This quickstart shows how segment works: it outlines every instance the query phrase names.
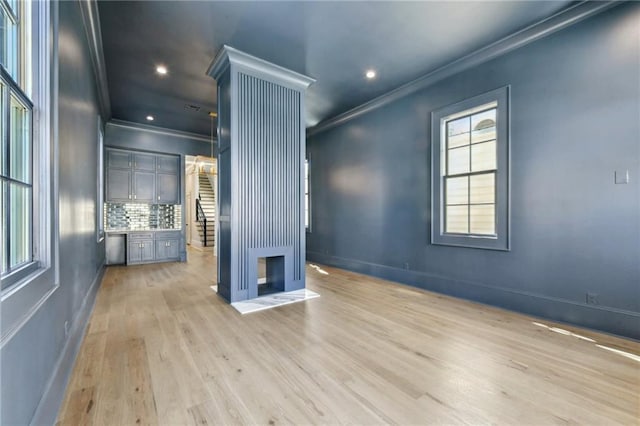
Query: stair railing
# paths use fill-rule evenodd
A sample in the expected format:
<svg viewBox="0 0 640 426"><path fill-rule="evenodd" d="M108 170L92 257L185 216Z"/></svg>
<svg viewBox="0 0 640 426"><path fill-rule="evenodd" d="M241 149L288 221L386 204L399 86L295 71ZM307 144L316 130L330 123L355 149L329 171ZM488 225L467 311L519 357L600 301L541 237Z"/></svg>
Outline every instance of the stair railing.
<svg viewBox="0 0 640 426"><path fill-rule="evenodd" d="M207 219L205 215L204 211L200 202L200 193L195 201L196 201L196 221L202 223L203 235L203 241L204 247L207 247Z"/></svg>

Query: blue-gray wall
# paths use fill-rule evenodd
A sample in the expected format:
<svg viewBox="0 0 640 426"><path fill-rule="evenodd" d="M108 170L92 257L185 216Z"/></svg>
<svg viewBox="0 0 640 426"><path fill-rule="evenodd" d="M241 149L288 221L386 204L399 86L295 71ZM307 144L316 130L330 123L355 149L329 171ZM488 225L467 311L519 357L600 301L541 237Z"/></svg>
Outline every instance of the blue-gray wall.
<svg viewBox="0 0 640 426"><path fill-rule="evenodd" d="M398 281L428 289L528 313L640 339L640 13L640 3L623 4L558 33L476 67L336 127L309 137L306 145L312 163L312 233L307 235L307 259ZM511 252L430 245L430 115L433 110L505 85L511 85ZM630 184L614 185L615 170L630 170ZM597 293L600 305L586 305L586 292Z"/></svg>
<svg viewBox="0 0 640 426"><path fill-rule="evenodd" d="M54 420L59 402L64 395L65 383L73 363L73 346L77 343L87 319L86 315L93 302L104 259L104 244L97 242L96 232L97 178L97 135L99 111L93 70L79 2L59 2L59 80L58 84L59 144L59 287L37 310L29 321L2 347L2 387L1 392L2 412L1 425L26 425L31 421L39 405L40 419ZM69 323L69 337L65 336L65 322Z"/></svg>

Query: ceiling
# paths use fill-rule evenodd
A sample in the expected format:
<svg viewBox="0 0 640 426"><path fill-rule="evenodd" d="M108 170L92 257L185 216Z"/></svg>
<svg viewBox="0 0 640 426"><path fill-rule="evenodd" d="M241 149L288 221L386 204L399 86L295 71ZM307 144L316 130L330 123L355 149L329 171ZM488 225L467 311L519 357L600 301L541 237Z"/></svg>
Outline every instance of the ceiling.
<svg viewBox="0 0 640 426"><path fill-rule="evenodd" d="M307 92L307 125L311 126L346 111L572 5L571 1L419 2L283 2L260 1L240 2L168 1L99 1L99 10L112 113L112 118L206 135L210 135L213 123L207 113L216 110L216 82L205 74L209 64L224 43L248 53L317 79ZM168 66L167 76L155 74L157 64ZM368 81L364 75L367 69L376 69L377 77ZM200 107L198 112L184 108L188 105ZM155 117L153 124L146 120L147 114Z"/></svg>

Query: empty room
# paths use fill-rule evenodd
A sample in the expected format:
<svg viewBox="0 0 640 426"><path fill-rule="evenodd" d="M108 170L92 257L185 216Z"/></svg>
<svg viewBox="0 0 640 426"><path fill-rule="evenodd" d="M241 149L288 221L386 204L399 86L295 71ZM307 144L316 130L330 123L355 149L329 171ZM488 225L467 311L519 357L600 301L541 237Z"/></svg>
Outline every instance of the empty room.
<svg viewBox="0 0 640 426"><path fill-rule="evenodd" d="M214 1L0 0L0 243L0 425L195 425L358 424L639 425L640 415L640 3L632 1Z"/></svg>

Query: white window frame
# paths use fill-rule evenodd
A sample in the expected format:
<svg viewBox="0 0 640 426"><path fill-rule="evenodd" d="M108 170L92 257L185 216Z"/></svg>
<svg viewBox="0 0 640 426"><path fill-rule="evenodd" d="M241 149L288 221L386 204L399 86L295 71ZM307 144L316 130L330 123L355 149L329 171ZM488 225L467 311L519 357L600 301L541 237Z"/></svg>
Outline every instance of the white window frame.
<svg viewBox="0 0 640 426"><path fill-rule="evenodd" d="M24 107L29 111L29 133L28 137L30 145L29 152L30 169L33 169L33 140L32 136L33 122L33 104L29 98L4 68L0 65L0 80L5 88L1 95L0 105L6 108L4 116L0 118L4 123L2 136L7 142L7 149L10 144L11 122L11 107L10 103L12 96ZM30 207L29 232L29 239L28 244L29 258L24 262L12 267L9 260L12 242L10 238L11 229L7 229L9 235L3 235L1 252L8 269L0 277L1 289L7 288L36 270L38 266L38 261L35 257L33 220L35 204L32 198ZM20 179L14 179L7 175L2 177L3 182L29 188L33 197L35 184L34 179L36 171L30 170L28 181ZM9 203L10 198L8 192L0 195L4 197L3 204L11 228L13 223L10 215L11 209ZM4 153L7 158L9 152Z"/></svg>
<svg viewBox="0 0 640 426"><path fill-rule="evenodd" d="M56 204L52 201L57 199L57 88L53 82L57 80L57 2L39 1L32 1L31 13L32 17L32 39L31 81L32 87L31 100L33 104L32 117L33 220L32 225L33 257L36 267L25 276L16 276L12 274L2 279L16 279L0 292L0 348L6 344L38 310L59 286L58 247L58 213Z"/></svg>
<svg viewBox="0 0 640 426"><path fill-rule="evenodd" d="M510 150L510 112L509 108L510 94L510 87L506 86L439 109L433 112L431 117L432 135L432 167L431 244L509 251L510 247L510 222L509 218L510 204L509 184L510 168L509 160ZM461 113L493 102L497 104L496 113L497 166L495 174L496 190L495 206L496 228L496 235L491 235L449 233L445 232L445 195L444 191L445 175L444 169L446 144L445 123Z"/></svg>

